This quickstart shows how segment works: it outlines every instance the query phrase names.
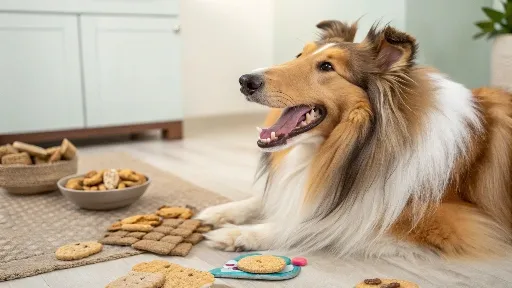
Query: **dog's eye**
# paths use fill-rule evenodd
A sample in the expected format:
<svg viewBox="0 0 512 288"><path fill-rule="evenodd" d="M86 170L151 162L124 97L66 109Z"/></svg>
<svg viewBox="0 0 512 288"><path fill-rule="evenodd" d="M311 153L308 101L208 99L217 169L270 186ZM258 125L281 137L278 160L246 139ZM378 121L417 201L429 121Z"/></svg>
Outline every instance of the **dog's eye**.
<svg viewBox="0 0 512 288"><path fill-rule="evenodd" d="M331 63L327 62L322 62L319 64L319 68L320 70L325 72L334 71L334 69Z"/></svg>
<svg viewBox="0 0 512 288"><path fill-rule="evenodd" d="M298 58L302 56L302 53L298 53L300 54L296 55L296 58Z"/></svg>

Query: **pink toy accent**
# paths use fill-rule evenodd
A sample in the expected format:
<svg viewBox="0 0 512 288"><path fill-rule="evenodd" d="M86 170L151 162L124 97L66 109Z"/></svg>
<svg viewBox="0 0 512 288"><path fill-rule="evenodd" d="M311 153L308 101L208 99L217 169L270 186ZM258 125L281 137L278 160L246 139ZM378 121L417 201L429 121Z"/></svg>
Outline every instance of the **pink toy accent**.
<svg viewBox="0 0 512 288"><path fill-rule="evenodd" d="M296 257L292 259L292 264L295 266L306 266L308 261L307 260L306 258L300 257Z"/></svg>

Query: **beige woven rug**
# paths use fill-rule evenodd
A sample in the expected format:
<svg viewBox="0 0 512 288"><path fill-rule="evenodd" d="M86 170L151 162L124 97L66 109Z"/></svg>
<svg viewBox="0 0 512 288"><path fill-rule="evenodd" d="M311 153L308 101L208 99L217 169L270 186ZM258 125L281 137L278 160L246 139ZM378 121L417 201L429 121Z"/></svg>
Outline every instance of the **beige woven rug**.
<svg viewBox="0 0 512 288"><path fill-rule="evenodd" d="M150 165L135 159L125 154L110 153L106 154L85 156L79 158L79 173L94 169L115 168L129 168L151 176L152 182L146 193L135 203L128 207L110 211L90 211L79 209L61 195L59 191L39 195L27 196L17 196L9 194L0 188L0 281L4 281L31 276L56 270L74 267L121 258L142 253L128 247L117 247L105 245L102 252L85 259L70 262L55 260L54 253L57 247L76 241L97 240L104 234L106 227L117 219L136 214L153 212L163 204L178 205L191 205L199 209L228 201L223 197L198 187L171 174L162 171Z"/></svg>

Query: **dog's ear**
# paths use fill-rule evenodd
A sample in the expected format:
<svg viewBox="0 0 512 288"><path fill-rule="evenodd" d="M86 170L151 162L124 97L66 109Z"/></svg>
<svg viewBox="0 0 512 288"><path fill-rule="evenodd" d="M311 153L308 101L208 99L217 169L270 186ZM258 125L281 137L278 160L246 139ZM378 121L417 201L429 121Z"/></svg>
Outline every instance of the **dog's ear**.
<svg viewBox="0 0 512 288"><path fill-rule="evenodd" d="M353 42L357 31L357 22L355 22L351 25L340 21L334 20L328 20L320 22L315 26L321 30L320 37L321 40L325 40L335 38L341 39L341 41L346 42Z"/></svg>
<svg viewBox="0 0 512 288"><path fill-rule="evenodd" d="M416 39L408 34L389 26L387 26L381 30L377 30L376 24L370 30L363 43L369 45L373 51L378 67L382 72L393 71L398 71L410 68L414 63L417 48Z"/></svg>

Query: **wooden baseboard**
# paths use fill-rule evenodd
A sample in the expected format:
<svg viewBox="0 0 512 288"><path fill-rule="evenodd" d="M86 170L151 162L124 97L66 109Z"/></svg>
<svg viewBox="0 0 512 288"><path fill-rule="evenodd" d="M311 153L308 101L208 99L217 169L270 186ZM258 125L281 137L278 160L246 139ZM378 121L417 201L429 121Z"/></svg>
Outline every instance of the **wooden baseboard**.
<svg viewBox="0 0 512 288"><path fill-rule="evenodd" d="M35 143L51 141L57 141L66 138L70 139L97 138L107 136L133 134L141 133L150 130L162 130L162 137L167 140L181 139L183 134L183 128L182 121L174 121L170 122L164 122L140 124L120 126L116 126L96 128L91 128L67 130L29 133L13 134L8 134L0 135L0 145L11 143L15 141L20 141L30 143Z"/></svg>

